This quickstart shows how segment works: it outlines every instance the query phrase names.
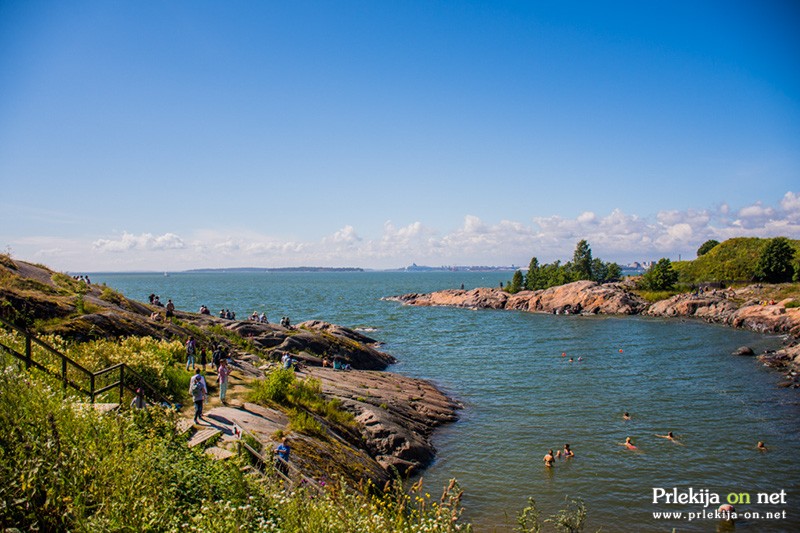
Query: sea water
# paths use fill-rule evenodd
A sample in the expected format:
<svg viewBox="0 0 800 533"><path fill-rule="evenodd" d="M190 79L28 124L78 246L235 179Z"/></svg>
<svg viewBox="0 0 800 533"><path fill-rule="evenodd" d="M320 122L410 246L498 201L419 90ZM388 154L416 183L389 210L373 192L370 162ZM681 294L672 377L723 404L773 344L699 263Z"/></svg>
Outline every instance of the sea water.
<svg viewBox="0 0 800 533"><path fill-rule="evenodd" d="M134 299L145 301L150 293L159 294L163 303L170 297L179 310L197 311L202 303L216 315L221 308L234 310L240 320L254 312L265 312L272 323L287 315L295 323L315 318L358 329L384 343L383 349L400 360L388 370L431 380L464 405L458 422L439 429L434 438L438 458L423 474L425 489L436 497L451 478L457 478L464 491L465 517L480 531L511 531L517 514L532 496L545 519L577 498L586 502L589 531L714 531L727 526L709 515L718 506L696 499L679 503L653 502L654 494L696 492L736 500L739 513L750 513L736 522L735 531L799 531L800 479L795 459L800 455L800 397L797 391L777 388L783 376L762 366L755 358L731 356L731 352L745 344L758 351L779 346L780 338L690 320L635 317L593 317L533 314L523 312L404 306L382 297L452 288L496 287L510 278L510 273L426 272L328 272L322 273L218 272L154 274L91 274L93 283L103 282ZM542 458L549 449L559 450L568 442L576 456L545 469ZM785 491L785 503L757 503L759 494L770 495ZM673 431L681 445L654 436ZM629 435L639 448L634 451L620 445ZM666 519L653 514L680 511L683 517ZM768 444L767 453L754 449L760 439ZM622 420L626 410L633 419ZM773 512L781 518L766 519Z"/></svg>

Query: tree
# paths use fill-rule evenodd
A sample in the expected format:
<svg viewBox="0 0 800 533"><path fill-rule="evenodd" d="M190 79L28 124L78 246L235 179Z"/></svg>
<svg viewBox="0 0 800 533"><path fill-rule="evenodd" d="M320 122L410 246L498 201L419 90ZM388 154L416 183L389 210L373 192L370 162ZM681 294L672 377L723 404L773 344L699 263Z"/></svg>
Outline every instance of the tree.
<svg viewBox="0 0 800 533"><path fill-rule="evenodd" d="M678 279L678 273L672 268L671 261L666 258L661 258L658 262L649 269L642 277L642 287L649 290L658 291L669 290L673 288Z"/></svg>
<svg viewBox="0 0 800 533"><path fill-rule="evenodd" d="M519 292L523 287L523 276L521 270L516 270L512 278L511 282L508 283L506 287L506 291L512 294Z"/></svg>
<svg viewBox="0 0 800 533"><path fill-rule="evenodd" d="M793 264L795 252L788 240L784 237L777 237L770 240L761 252L758 263L756 276L759 280L771 283L778 283L791 281L794 273L794 266Z"/></svg>
<svg viewBox="0 0 800 533"><path fill-rule="evenodd" d="M591 271L592 275L591 278L598 283L602 283L605 281L608 274L608 263L603 262L600 258L595 258L592 260Z"/></svg>
<svg viewBox="0 0 800 533"><path fill-rule="evenodd" d="M698 249L696 253L698 257L704 255L710 251L715 247L720 244L718 240L710 239L703 243Z"/></svg>
<svg viewBox="0 0 800 533"><path fill-rule="evenodd" d="M604 282L612 282L619 281L622 277L622 269L616 262L611 262L606 264L607 269L606 276Z"/></svg>
<svg viewBox="0 0 800 533"><path fill-rule="evenodd" d="M592 274L592 253L588 243L584 238L577 243L573 256L572 267L573 280L588 280L593 279Z"/></svg>
<svg viewBox="0 0 800 533"><path fill-rule="evenodd" d="M541 275L540 268L537 257L534 256L531 260L524 281L524 285L527 290L535 290L545 288L541 286Z"/></svg>
<svg viewBox="0 0 800 533"><path fill-rule="evenodd" d="M618 264L611 262L605 262L596 257L592 262L592 279L598 283L606 283L620 280L622 272Z"/></svg>

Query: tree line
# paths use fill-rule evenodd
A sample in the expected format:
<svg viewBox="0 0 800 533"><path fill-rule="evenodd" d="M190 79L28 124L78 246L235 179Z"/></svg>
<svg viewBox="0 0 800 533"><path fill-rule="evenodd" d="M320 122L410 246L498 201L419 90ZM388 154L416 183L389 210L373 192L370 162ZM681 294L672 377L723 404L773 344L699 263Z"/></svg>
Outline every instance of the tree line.
<svg viewBox="0 0 800 533"><path fill-rule="evenodd" d="M572 260L562 264L560 260L546 264L540 264L537 257L533 257L525 274L520 270L516 270L511 280L504 289L511 294L524 290L540 290L581 280L590 280L600 283L619 281L621 277L621 267L615 262L605 262L598 258L593 258L589 243L585 240L580 240L576 246ZM800 281L800 258L789 240L784 237L776 237L768 240L760 252L752 280L773 283ZM636 283L638 289L654 291L666 291L674 289L679 280L679 275L668 258L661 258L650 267ZM708 240L697 249L697 257L704 256L721 243L715 240Z"/></svg>
<svg viewBox="0 0 800 533"><path fill-rule="evenodd" d="M603 283L621 280L621 267L616 263L603 261L598 258L593 258L591 249L588 242L584 239L577 243L572 260L562 264L559 259L552 263L540 264L536 256L531 259L527 272L523 275L521 270L516 270L511 280L504 289L511 294L524 290L538 290L582 280L589 280Z"/></svg>

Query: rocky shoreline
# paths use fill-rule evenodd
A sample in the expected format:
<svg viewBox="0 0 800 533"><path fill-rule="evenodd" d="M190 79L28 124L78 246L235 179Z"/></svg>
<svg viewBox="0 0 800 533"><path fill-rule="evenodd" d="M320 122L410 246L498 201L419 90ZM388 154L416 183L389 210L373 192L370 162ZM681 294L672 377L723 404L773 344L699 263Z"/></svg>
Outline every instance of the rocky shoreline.
<svg viewBox="0 0 800 533"><path fill-rule="evenodd" d="M426 467L436 455L430 438L436 428L457 419L458 403L448 397L431 382L385 371L396 359L381 350L378 341L352 329L320 321L310 321L287 327L276 324L222 319L214 316L175 310L172 318L163 318L164 309L130 299L102 285L88 285L39 265L7 259L0 263L0 275L5 281L0 287L0 309L6 319L19 324L31 324L40 320L47 321L46 332L72 341L147 336L157 339L185 341L191 334L201 346L221 345L231 357L234 387L246 398L246 389L288 352L298 362L298 378L313 377L320 382L322 395L335 400L355 417L356 426L329 423L324 417L315 417L324 429L325 435L315 436L292 433L293 460L311 477L332 479L342 477L355 484L367 479L380 486L397 474L408 475ZM288 432L288 415L280 409L260 406L244 401L237 401L235 406L211 405L207 415L228 440L233 438L231 427L240 426L271 449L275 432ZM352 369L345 371L323 366L323 358L335 356Z"/></svg>
<svg viewBox="0 0 800 533"><path fill-rule="evenodd" d="M759 359L767 365L782 371L787 377L784 387L800 387L800 343L800 307L793 307L794 298L787 298L777 301L768 298L763 286L755 285L733 290L710 290L694 293L679 294L669 299L650 304L635 294L623 283L600 284L590 281L578 281L564 285L536 291L521 291L512 295L499 288L477 288L470 290L445 290L424 294L413 293L385 298L408 305L463 307L473 309L499 309L570 315L602 314L607 315L634 315L691 318L764 333L784 334L788 337L785 346L776 352L759 355Z"/></svg>

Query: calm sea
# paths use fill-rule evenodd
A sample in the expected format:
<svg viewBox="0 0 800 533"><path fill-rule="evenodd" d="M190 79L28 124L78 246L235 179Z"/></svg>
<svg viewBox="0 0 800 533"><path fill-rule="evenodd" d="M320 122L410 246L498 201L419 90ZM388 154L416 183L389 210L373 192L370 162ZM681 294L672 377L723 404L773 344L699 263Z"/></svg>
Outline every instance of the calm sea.
<svg viewBox="0 0 800 533"><path fill-rule="evenodd" d="M781 339L692 321L622 317L580 317L540 315L519 312L409 307L380 299L387 296L460 287L495 286L510 279L510 273L244 273L92 274L92 282L104 282L134 299L145 300L151 292L174 301L178 309L195 311L204 303L214 314L227 307L243 319L254 311L266 312L271 322L288 315L294 323L315 318L359 329L385 343L383 349L399 359L392 371L432 380L465 405L459 421L440 430L435 439L439 458L424 474L426 490L435 495L454 476L465 490L465 516L481 531L511 531L517 511L533 496L545 517L558 511L568 499L581 498L587 503L589 531L717 531L721 524L712 518L688 520L688 512L714 511L701 500L680 504L652 503L654 488L718 495L723 502L733 492L737 499L750 495L751 505L739 504L736 510L761 513L786 511L787 519L741 519L735 531L800 531L800 474L796 461L800 454L800 405L797 391L776 388L782 377L752 359L729 355L743 344L758 350L776 347ZM577 457L545 470L541 459L548 449L560 449L569 442ZM757 505L757 493L777 493L784 490L786 503ZM658 512L684 512L684 518L667 520L653 517ZM617 444L631 436L640 449L632 452ZM672 430L684 445L654 437ZM758 439L766 442L771 451L762 454L754 449ZM633 420L623 421L622 412L629 411Z"/></svg>

